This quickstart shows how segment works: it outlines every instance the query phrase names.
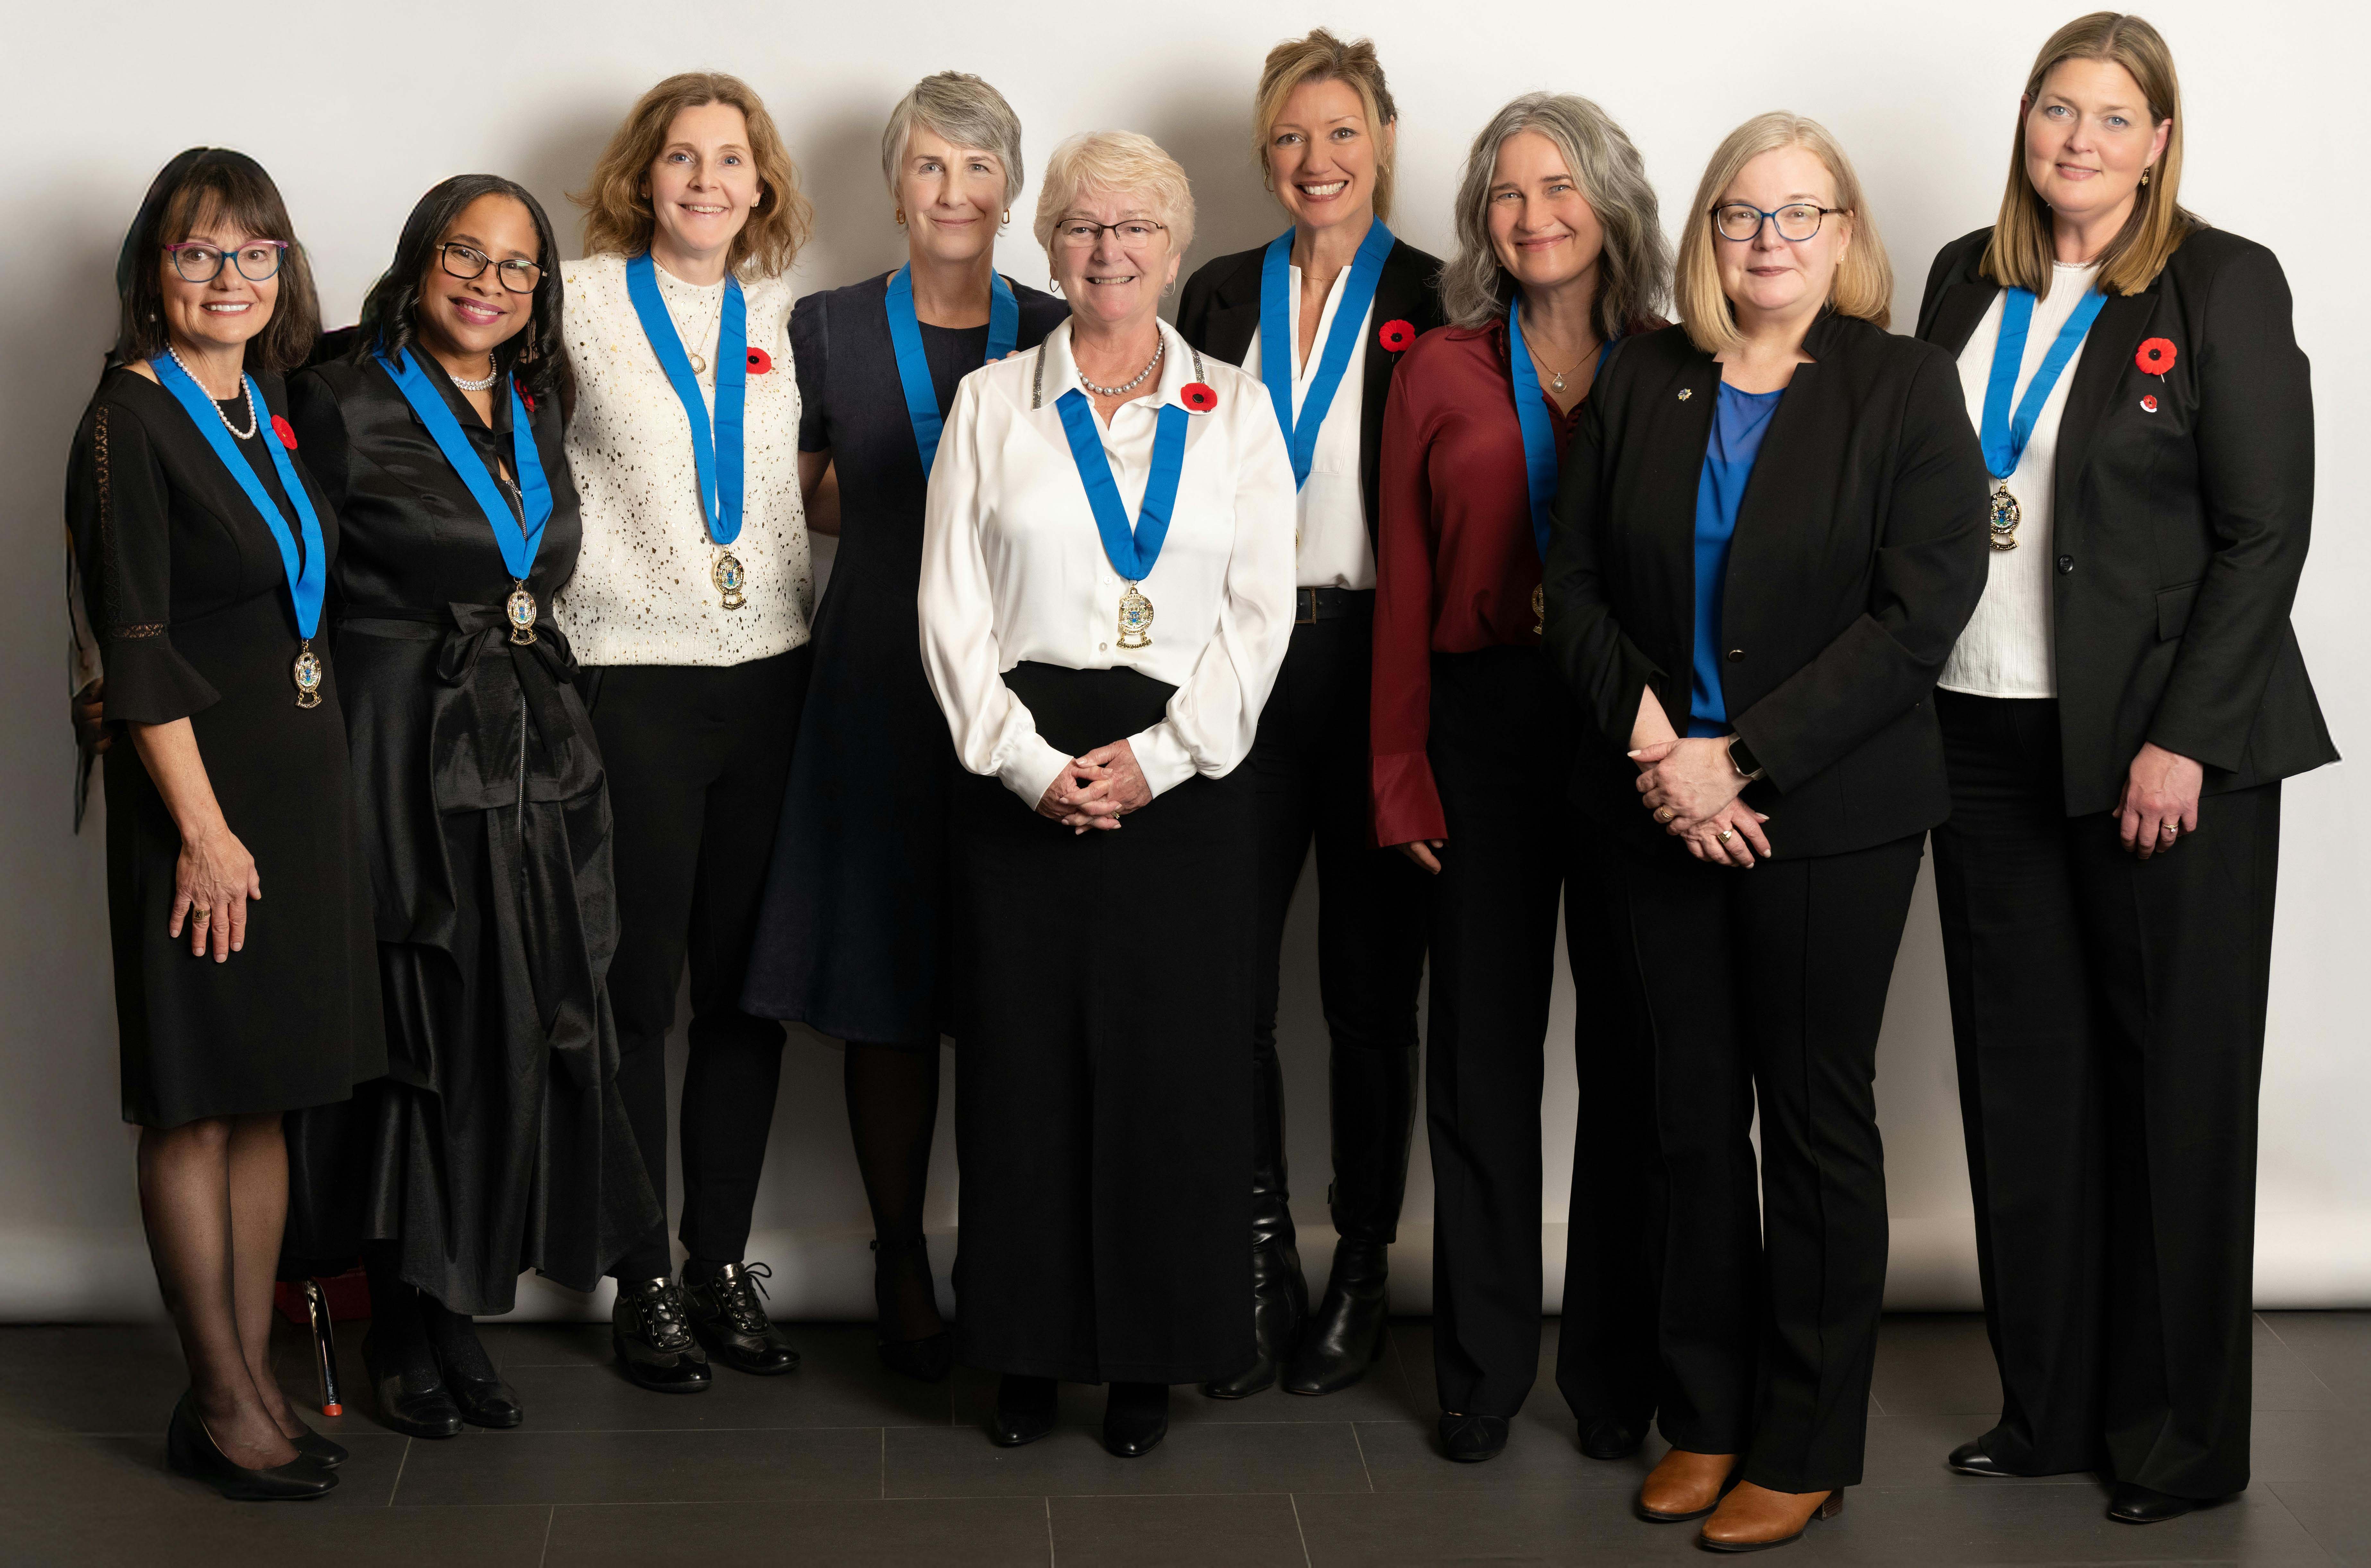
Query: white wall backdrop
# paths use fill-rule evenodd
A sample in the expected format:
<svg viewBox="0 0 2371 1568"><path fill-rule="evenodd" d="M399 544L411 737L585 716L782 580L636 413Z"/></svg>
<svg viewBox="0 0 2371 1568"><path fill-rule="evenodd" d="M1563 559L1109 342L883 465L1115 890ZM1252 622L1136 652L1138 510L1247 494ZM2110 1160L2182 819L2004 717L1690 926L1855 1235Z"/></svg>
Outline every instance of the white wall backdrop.
<svg viewBox="0 0 2371 1568"><path fill-rule="evenodd" d="M260 156L285 191L333 324L350 320L415 196L445 175L484 168L520 178L550 207L573 255L573 190L631 98L665 72L720 67L746 76L779 118L820 213L800 282L826 287L893 264L903 252L878 176L877 136L889 104L920 74L951 66L986 75L1021 111L1032 168L1062 135L1115 124L1151 133L1187 167L1203 213L1193 263L1264 239L1282 225L1249 160L1248 96L1266 47L1317 23L1377 39L1402 110L1398 232L1445 255L1448 203L1467 138L1501 101L1534 87L1578 91L1604 104L1641 146L1674 231L1717 139L1750 113L1785 106L1828 122L1858 162L1898 274L1897 328L1912 326L1928 261L1943 241L1991 221L2024 69L2077 0L1999 0L1976 11L1855 0L1660 6L1238 0L1111 9L903 0L898 6L584 0L518 9L313 3L231 12L169 0L40 6L16 0L0 12L0 144L11 171L0 193L0 1319L131 1316L156 1310L133 1199L131 1132L119 1123L100 822L71 834L58 538L65 449L114 328L110 272L123 228L155 168L189 144L227 144ZM2273 246L2286 265L2317 381L2323 502L2296 624L2341 749L2371 747L2359 588L2365 573L2360 265L2371 244L2356 173L2365 11L2335 0L2150 0L2185 75L2190 146L2183 197L2215 222ZM2361 1001L2371 849L2348 786L2360 760L2291 785L2265 1080L2258 1295L2265 1306L2371 1304L2370 1050ZM1907 1308L1973 1304L1972 1240L1933 901L1922 891L1898 968L1879 1073L1895 1219L1891 1299ZM843 1120L836 1049L793 1033L751 1255L773 1261L778 1308L795 1317L870 1315L868 1225ZM1324 1036L1315 997L1311 899L1291 926L1282 1024L1305 1261L1321 1280L1327 1249ZM1573 996L1560 978L1543 1125L1549 1214L1560 1215L1571 1175ZM1404 1309L1428 1298L1430 1177L1419 1137L1394 1276ZM951 1140L943 1124L931 1217L943 1277L957 1206ZM999 254L1006 271L1040 277L1023 212ZM521 1310L571 1315L600 1303L530 1285ZM1563 1230L1544 1234L1553 1306Z"/></svg>

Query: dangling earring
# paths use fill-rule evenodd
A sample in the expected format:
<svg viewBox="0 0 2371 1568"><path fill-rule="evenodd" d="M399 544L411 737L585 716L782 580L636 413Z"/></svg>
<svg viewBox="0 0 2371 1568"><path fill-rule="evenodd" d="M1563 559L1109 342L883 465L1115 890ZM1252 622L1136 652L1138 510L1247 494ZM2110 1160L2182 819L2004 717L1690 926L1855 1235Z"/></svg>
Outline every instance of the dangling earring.
<svg viewBox="0 0 2371 1568"><path fill-rule="evenodd" d="M2145 168L2139 183L2145 187L2150 183L2150 170Z"/></svg>
<svg viewBox="0 0 2371 1568"><path fill-rule="evenodd" d="M899 226L907 226L907 219L900 205L895 209L894 217L896 224Z"/></svg>

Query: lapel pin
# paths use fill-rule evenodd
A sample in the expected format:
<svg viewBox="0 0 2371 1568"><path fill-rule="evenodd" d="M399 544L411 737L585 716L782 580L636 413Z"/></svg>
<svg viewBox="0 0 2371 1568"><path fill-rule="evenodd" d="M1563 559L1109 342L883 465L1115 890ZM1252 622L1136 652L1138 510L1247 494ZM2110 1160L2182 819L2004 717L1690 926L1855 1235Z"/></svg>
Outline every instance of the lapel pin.
<svg viewBox="0 0 2371 1568"><path fill-rule="evenodd" d="M2145 411L2151 413L2157 412L2158 409L2158 402L2155 395L2145 395L2140 400L2140 406Z"/></svg>
<svg viewBox="0 0 2371 1568"><path fill-rule="evenodd" d="M1692 398L1693 392L1691 388L1683 388L1679 391L1678 396L1679 400L1685 401Z"/></svg>

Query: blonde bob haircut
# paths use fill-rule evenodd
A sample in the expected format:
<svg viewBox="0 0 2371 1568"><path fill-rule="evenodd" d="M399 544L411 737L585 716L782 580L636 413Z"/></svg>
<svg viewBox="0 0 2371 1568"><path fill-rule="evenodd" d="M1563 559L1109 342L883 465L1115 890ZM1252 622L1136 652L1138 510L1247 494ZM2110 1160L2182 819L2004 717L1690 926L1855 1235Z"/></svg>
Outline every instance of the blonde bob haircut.
<svg viewBox="0 0 2371 1568"><path fill-rule="evenodd" d="M1254 115L1254 152L1269 190L1275 190L1268 146L1286 101L1300 86L1312 82L1340 81L1358 94L1377 147L1372 204L1377 218L1388 221L1394 187L1394 139L1385 132L1397 121L1396 109L1372 41L1365 39L1345 41L1322 26L1301 39L1279 42L1266 55L1255 94Z"/></svg>
<svg viewBox="0 0 2371 1568"><path fill-rule="evenodd" d="M640 255L649 249L656 220L647 188L649 169L664 149L674 120L682 110L720 103L739 110L747 125L750 153L760 182L759 199L728 251L727 267L743 277L769 277L786 274L812 231L812 207L799 189L797 172L759 97L740 78L723 73L682 73L661 81L639 99L614 133L596 167L589 189L570 198L586 211L582 233L586 254Z"/></svg>
<svg viewBox="0 0 2371 1568"><path fill-rule="evenodd" d="M917 129L927 130L956 147L989 152L997 158L1004 177L1002 203L1008 207L1024 188L1021 122L1010 104L999 91L977 75L948 71L923 77L894 108L882 135L882 168L890 193L896 194L912 134Z"/></svg>
<svg viewBox="0 0 2371 1568"><path fill-rule="evenodd" d="M1060 144L1049 156L1033 225L1034 235L1052 262L1055 227L1083 193L1091 190L1141 198L1151 216L1169 229L1172 254L1184 254L1194 236L1196 208L1188 179L1183 167L1151 138L1133 132L1105 131L1076 134Z"/></svg>
<svg viewBox="0 0 2371 1568"><path fill-rule="evenodd" d="M1670 288L1672 261L1660 223L1658 201L1634 143L1601 107L1581 97L1537 92L1517 98L1501 109L1475 137L1463 166L1452 214L1458 249L1440 275L1443 313L1455 326L1475 329L1508 314L1517 292L1490 239L1488 213L1497 157L1506 142L1525 132L1539 133L1556 148L1604 235L1592 323L1602 341L1637 329L1657 316Z"/></svg>
<svg viewBox="0 0 2371 1568"><path fill-rule="evenodd" d="M1882 329L1890 326L1893 281L1890 260L1854 167L1834 137L1815 120L1775 110L1756 117L1737 128L1718 147L1701 180L1681 241L1675 282L1675 306L1694 344L1707 353L1719 353L1741 344L1732 306L1721 287L1712 208L1748 163L1765 153L1798 146L1810 152L1823 163L1834 186L1833 206L1851 223L1851 243L1834 272L1828 304L1840 314L1864 319Z"/></svg>
<svg viewBox="0 0 2371 1568"><path fill-rule="evenodd" d="M1996 225L1981 263L1981 272L2002 284L2047 295L2053 277L2053 216L2025 172L2025 121L2050 72L2067 61L2110 62L2125 69L2146 99L2151 127L2171 121L2165 150L2147 172L2124 226L2099 255L2098 286L2105 293L2135 295L2152 284L2186 236L2202 222L2178 203L2183 154L2183 130L2178 79L2169 49L2154 28L2137 16L2098 11L2060 28L2042 47L2030 74L2013 138L2007 179Z"/></svg>

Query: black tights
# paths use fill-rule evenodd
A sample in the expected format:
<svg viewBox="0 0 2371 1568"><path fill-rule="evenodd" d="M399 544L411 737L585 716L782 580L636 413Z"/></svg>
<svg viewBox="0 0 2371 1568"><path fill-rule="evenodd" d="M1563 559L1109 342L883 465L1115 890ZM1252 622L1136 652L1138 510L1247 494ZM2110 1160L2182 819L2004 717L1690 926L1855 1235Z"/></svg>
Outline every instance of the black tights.
<svg viewBox="0 0 2371 1568"><path fill-rule="evenodd" d="M400 1244L395 1240L376 1239L364 1242L363 1259L371 1295L374 1342L382 1365L391 1371L400 1369L414 1387L442 1382L446 1373L474 1381L491 1381L497 1376L468 1315L451 1312L434 1297L402 1278L399 1272Z"/></svg>
<svg viewBox="0 0 2371 1568"><path fill-rule="evenodd" d="M875 1225L877 1242L885 1255L896 1251L892 1291L883 1304L883 1332L892 1340L919 1340L943 1332L931 1282L919 1251L930 1158L938 1109L941 1066L939 1050L850 1042L845 1049L844 1088L852 1141Z"/></svg>

